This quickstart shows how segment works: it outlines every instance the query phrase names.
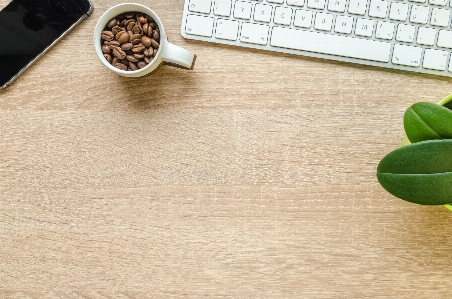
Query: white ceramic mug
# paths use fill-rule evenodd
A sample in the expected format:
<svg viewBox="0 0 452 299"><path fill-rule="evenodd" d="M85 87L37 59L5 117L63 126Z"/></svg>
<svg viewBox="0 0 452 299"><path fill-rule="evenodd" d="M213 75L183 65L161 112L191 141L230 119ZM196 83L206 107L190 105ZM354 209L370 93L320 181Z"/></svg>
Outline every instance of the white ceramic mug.
<svg viewBox="0 0 452 299"><path fill-rule="evenodd" d="M160 19L152 10L145 6L134 3L123 3L112 7L105 12L100 18L95 28L94 35L94 45L95 51L99 59L107 68L120 75L127 77L141 77L154 71L163 64L167 64L186 69L193 69L196 57L192 52L168 42L166 32ZM105 58L101 48L101 34L108 22L113 18L125 12L140 12L148 15L154 19L160 30L160 45L157 53L153 60L144 68L134 71L127 71L121 70L111 65Z"/></svg>

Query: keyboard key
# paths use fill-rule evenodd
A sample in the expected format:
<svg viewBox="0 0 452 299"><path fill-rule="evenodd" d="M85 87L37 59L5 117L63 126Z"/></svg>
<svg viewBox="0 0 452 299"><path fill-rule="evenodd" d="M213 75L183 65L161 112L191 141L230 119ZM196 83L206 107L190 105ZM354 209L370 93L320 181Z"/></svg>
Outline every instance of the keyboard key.
<svg viewBox="0 0 452 299"><path fill-rule="evenodd" d="M269 26L265 25L256 24L250 23L243 23L242 25L240 41L246 43L256 44L261 45L266 45L267 43Z"/></svg>
<svg viewBox="0 0 452 299"><path fill-rule="evenodd" d="M449 72L452 72L452 59L450 59L449 67L448 71L449 69Z"/></svg>
<svg viewBox="0 0 452 299"><path fill-rule="evenodd" d="M328 6L328 10L334 12L345 12L345 8L347 1L345 0L330 0Z"/></svg>
<svg viewBox="0 0 452 299"><path fill-rule="evenodd" d="M250 19L251 16L252 4L249 2L236 1L235 3L234 10L234 17L240 19L246 19L246 20Z"/></svg>
<svg viewBox="0 0 452 299"><path fill-rule="evenodd" d="M355 34L359 36L371 37L373 33L374 24L374 20L365 19L361 18L358 18L356 23Z"/></svg>
<svg viewBox="0 0 452 299"><path fill-rule="evenodd" d="M420 24L427 24L430 10L429 7L423 6L413 5L411 10L410 21L410 22Z"/></svg>
<svg viewBox="0 0 452 299"><path fill-rule="evenodd" d="M308 0L307 5L309 8L320 9L324 9L326 1L327 0Z"/></svg>
<svg viewBox="0 0 452 299"><path fill-rule="evenodd" d="M213 18L209 17L193 15L188 15L187 18L186 26L185 31L187 34L196 35L200 36L211 37L212 35L214 20Z"/></svg>
<svg viewBox="0 0 452 299"><path fill-rule="evenodd" d="M394 23L381 21L378 21L377 23L376 36L378 38L388 40L392 40L392 39L394 35L394 30L395 26Z"/></svg>
<svg viewBox="0 0 452 299"><path fill-rule="evenodd" d="M394 45L394 50L393 54L392 63L400 65L410 66L414 67L418 67L420 65L420 61L422 52L422 48L398 44Z"/></svg>
<svg viewBox="0 0 452 299"><path fill-rule="evenodd" d="M429 4L441 6L446 6L448 0L429 0Z"/></svg>
<svg viewBox="0 0 452 299"><path fill-rule="evenodd" d="M411 2L421 3L425 3L427 1L425 0L408 0Z"/></svg>
<svg viewBox="0 0 452 299"><path fill-rule="evenodd" d="M333 15L332 14L324 13L317 13L316 16L314 26L315 29L325 31L330 31L332 27L333 17Z"/></svg>
<svg viewBox="0 0 452 299"><path fill-rule="evenodd" d="M287 0L287 4L290 5L295 6L299 6L299 7L303 6L305 1L303 0Z"/></svg>
<svg viewBox="0 0 452 299"><path fill-rule="evenodd" d="M388 62L390 57L391 47L390 43L376 41L337 35L326 34L322 33L278 27L274 27L272 32L271 41L271 45L277 47L300 50L325 54L377 61Z"/></svg>
<svg viewBox="0 0 452 299"><path fill-rule="evenodd" d="M396 39L397 41L408 42L413 42L414 40L415 30L415 26L402 24L399 24L397 30Z"/></svg>
<svg viewBox="0 0 452 299"><path fill-rule="evenodd" d="M335 26L335 32L347 34L351 34L353 22L353 17L339 15L338 17L337 15Z"/></svg>
<svg viewBox="0 0 452 299"><path fill-rule="evenodd" d="M273 20L275 24L286 25L290 25L292 17L292 9L287 7L281 7L279 6L275 8L274 19L275 20Z"/></svg>
<svg viewBox="0 0 452 299"><path fill-rule="evenodd" d="M294 26L305 28L310 28L312 23L312 13L311 11L301 10L296 10L294 21Z"/></svg>
<svg viewBox="0 0 452 299"><path fill-rule="evenodd" d="M238 30L239 26L239 22L238 21L223 19L218 19L217 21L215 37L221 39L230 40L234 41L237 40Z"/></svg>
<svg viewBox="0 0 452 299"><path fill-rule="evenodd" d="M448 48L452 48L452 31L442 30L440 30L439 33L437 45L440 47Z"/></svg>
<svg viewBox="0 0 452 299"><path fill-rule="evenodd" d="M203 13L209 14L210 13L211 5L211 0L190 0L189 7L189 11Z"/></svg>
<svg viewBox="0 0 452 299"><path fill-rule="evenodd" d="M436 34L436 29L432 28L420 27L418 31L417 39L417 43L423 45L433 46L435 42Z"/></svg>
<svg viewBox="0 0 452 299"><path fill-rule="evenodd" d="M231 8L232 2L231 0L215 0L214 9L214 14L220 16L230 16L231 12Z"/></svg>
<svg viewBox="0 0 452 299"><path fill-rule="evenodd" d="M256 4L254 12L254 20L257 21L261 22L265 22L267 23L271 21L272 11L272 6L270 5L260 4Z"/></svg>
<svg viewBox="0 0 452 299"><path fill-rule="evenodd" d="M267 0L267 2L271 3L282 4L284 3L284 0Z"/></svg>
<svg viewBox="0 0 452 299"><path fill-rule="evenodd" d="M431 24L434 25L442 27L447 27L449 24L450 10L446 9L433 8L431 19Z"/></svg>
<svg viewBox="0 0 452 299"><path fill-rule="evenodd" d="M444 71L446 68L447 59L448 55L447 51L436 50L432 49L426 49L425 52L424 56L423 67L425 68Z"/></svg>
<svg viewBox="0 0 452 299"><path fill-rule="evenodd" d="M392 2L391 5L389 17L389 19L393 20L402 21L406 21L408 12L408 4L395 2Z"/></svg>
<svg viewBox="0 0 452 299"><path fill-rule="evenodd" d="M377 0L371 0L371 2L369 10L369 16L374 17L381 18L385 18L387 13L388 6L388 2L387 1Z"/></svg>
<svg viewBox="0 0 452 299"><path fill-rule="evenodd" d="M352 14L361 15L365 15L367 6L367 0L350 0L349 5L348 12Z"/></svg>

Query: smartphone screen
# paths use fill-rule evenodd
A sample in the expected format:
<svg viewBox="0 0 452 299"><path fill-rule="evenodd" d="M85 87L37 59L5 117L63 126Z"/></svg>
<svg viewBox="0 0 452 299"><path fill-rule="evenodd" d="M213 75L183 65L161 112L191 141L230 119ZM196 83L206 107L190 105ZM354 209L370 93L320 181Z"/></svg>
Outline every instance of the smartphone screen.
<svg viewBox="0 0 452 299"><path fill-rule="evenodd" d="M91 13L92 7L90 0L14 0L0 11L0 89L7 84L44 52L56 41L68 31L72 26Z"/></svg>

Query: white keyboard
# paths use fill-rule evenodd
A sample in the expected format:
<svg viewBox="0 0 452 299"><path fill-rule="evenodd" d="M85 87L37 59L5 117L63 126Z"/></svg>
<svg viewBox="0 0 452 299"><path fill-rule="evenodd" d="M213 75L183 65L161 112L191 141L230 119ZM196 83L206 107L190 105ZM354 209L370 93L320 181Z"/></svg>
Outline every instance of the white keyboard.
<svg viewBox="0 0 452 299"><path fill-rule="evenodd" d="M452 0L253 0L185 0L184 11L181 32L185 38L204 41L295 54L370 65L437 75L452 77L452 61L451 57L452 41L451 16Z"/></svg>

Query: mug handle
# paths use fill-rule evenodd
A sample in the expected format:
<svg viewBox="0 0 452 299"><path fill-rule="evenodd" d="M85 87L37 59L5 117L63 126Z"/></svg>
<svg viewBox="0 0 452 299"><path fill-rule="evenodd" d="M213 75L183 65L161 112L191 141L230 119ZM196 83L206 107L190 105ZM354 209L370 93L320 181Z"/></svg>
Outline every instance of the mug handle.
<svg viewBox="0 0 452 299"><path fill-rule="evenodd" d="M181 47L175 45L169 42L168 41L162 54L162 58L165 65L168 65L184 69L193 70L195 63L196 59L196 55L189 51Z"/></svg>

